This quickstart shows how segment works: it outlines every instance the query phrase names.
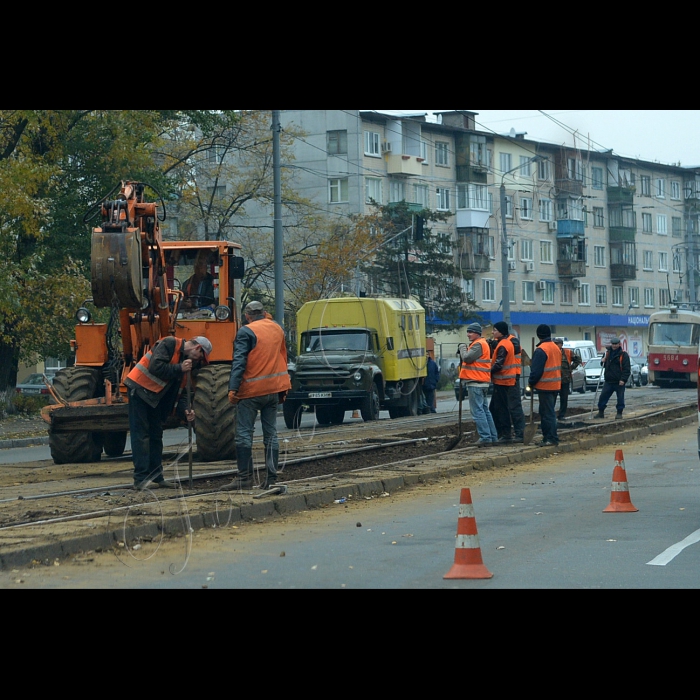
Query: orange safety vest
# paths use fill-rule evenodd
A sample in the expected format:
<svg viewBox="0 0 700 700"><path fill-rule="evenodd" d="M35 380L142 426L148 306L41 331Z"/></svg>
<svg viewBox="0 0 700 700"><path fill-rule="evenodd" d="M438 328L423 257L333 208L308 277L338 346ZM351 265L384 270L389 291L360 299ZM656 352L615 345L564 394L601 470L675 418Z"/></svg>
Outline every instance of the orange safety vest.
<svg viewBox="0 0 700 700"><path fill-rule="evenodd" d="M249 324L248 328L254 333L257 339L257 344L248 355L246 367L241 384L237 393L237 399L243 399L269 395L290 390L291 384L287 364L287 354L283 331L278 324L268 319L263 319Z"/></svg>
<svg viewBox="0 0 700 700"><path fill-rule="evenodd" d="M164 390L168 382L154 376L149 370L150 362L152 358L153 350L146 353L129 374L128 378L142 387L154 393L159 393ZM175 342L175 350L171 359L170 364L179 366L181 350L185 341L179 338L174 338ZM182 379L186 380L186 376Z"/></svg>
<svg viewBox="0 0 700 700"><path fill-rule="evenodd" d="M495 363L497 358L498 349L501 345L507 350L507 356L504 365L501 371L496 374L492 374L492 380L495 385L504 386L515 386L521 367L520 357L516 356L514 346L511 339L514 336L509 336L502 339L497 346L492 361L492 368Z"/></svg>
<svg viewBox="0 0 700 700"><path fill-rule="evenodd" d="M547 359L542 377L534 389L542 391L561 391L561 349L552 341L540 344L539 347L547 354Z"/></svg>
<svg viewBox="0 0 700 700"><path fill-rule="evenodd" d="M482 349L482 354L480 359L473 363L461 363L460 379L470 381L475 381L481 383L489 384L491 380L491 350L486 340L481 338L470 345L470 350L476 344L480 344Z"/></svg>

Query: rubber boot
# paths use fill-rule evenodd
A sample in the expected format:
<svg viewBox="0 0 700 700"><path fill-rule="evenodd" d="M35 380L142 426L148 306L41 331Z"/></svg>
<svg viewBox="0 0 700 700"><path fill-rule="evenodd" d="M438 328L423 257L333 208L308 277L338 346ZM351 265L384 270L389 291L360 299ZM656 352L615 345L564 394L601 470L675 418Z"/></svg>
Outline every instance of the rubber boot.
<svg viewBox="0 0 700 700"><path fill-rule="evenodd" d="M238 477L233 480L229 485L222 487L221 491L235 491L243 489L250 489L253 485L253 471L252 448L237 446L237 455Z"/></svg>
<svg viewBox="0 0 700 700"><path fill-rule="evenodd" d="M623 416L622 412L617 412L616 416L616 420L620 420L624 417Z"/></svg>
<svg viewBox="0 0 700 700"><path fill-rule="evenodd" d="M594 417L598 419L603 419L604 417L604 411L600 410L599 410L598 414Z"/></svg>
<svg viewBox="0 0 700 700"><path fill-rule="evenodd" d="M276 483L279 463L279 449L266 449L266 477L264 481L261 485L261 490L268 490L274 487Z"/></svg>

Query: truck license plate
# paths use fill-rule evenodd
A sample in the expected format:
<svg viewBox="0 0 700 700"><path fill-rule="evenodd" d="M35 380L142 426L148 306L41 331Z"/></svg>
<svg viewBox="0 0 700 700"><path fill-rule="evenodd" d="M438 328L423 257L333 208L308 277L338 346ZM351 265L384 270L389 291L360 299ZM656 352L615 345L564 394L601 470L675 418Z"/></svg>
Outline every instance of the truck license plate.
<svg viewBox="0 0 700 700"><path fill-rule="evenodd" d="M322 393L310 393L309 395L309 399L325 399L332 398L332 393L330 392L326 392Z"/></svg>

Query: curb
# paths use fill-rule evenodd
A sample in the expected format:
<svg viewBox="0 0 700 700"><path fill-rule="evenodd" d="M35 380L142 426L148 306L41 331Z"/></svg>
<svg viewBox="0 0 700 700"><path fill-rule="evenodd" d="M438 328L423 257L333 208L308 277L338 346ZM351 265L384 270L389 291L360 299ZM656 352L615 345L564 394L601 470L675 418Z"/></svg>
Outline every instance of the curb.
<svg viewBox="0 0 700 700"><path fill-rule="evenodd" d="M0 440L0 449L8 449L26 447L44 445L49 445L49 440L48 435L44 437L36 437L7 440Z"/></svg>
<svg viewBox="0 0 700 700"><path fill-rule="evenodd" d="M651 428L631 428L625 431L561 444L559 447L529 447L518 453L489 457L481 454L477 463L440 468L439 464L430 466L426 472L370 477L365 481L333 486L318 490L282 496L268 500L230 506L224 519L220 511L203 512L189 516L189 527L192 532L204 529L224 528L240 522L251 522L327 506L342 498L365 498L398 491L432 480L463 476L466 471L478 471L514 465L531 461L538 455L548 455L558 452L574 452L612 444L617 444L677 429L696 423L698 417L692 415L667 421ZM0 571L28 565L34 562L50 565L55 561L90 551L102 551L138 539L188 535L183 517L164 517L161 523L129 527L83 536L70 537L64 541L31 546L12 552L0 553Z"/></svg>

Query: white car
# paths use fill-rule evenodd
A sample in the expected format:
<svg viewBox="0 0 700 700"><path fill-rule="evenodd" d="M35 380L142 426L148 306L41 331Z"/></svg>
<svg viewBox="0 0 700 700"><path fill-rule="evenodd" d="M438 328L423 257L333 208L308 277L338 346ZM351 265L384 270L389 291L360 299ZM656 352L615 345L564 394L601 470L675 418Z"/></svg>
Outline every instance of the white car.
<svg viewBox="0 0 700 700"><path fill-rule="evenodd" d="M584 369L586 377L586 389L594 392L597 390L601 375L602 370L601 357L594 357L587 361L584 366Z"/></svg>

